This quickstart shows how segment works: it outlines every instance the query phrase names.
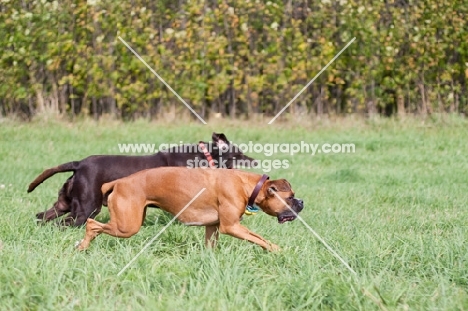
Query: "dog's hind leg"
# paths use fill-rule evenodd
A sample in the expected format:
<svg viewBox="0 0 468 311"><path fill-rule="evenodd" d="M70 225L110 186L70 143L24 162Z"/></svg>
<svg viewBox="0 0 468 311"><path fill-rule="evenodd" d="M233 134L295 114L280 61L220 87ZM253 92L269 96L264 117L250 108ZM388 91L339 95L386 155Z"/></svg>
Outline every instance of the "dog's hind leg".
<svg viewBox="0 0 468 311"><path fill-rule="evenodd" d="M95 218L100 212L102 208L103 202L103 196L101 192L97 191L94 195L92 199L90 197L89 203L93 202L91 207L86 208L85 206L85 209L84 214L86 218Z"/></svg>
<svg viewBox="0 0 468 311"><path fill-rule="evenodd" d="M143 211L142 221L141 222L141 226L143 226L145 218L146 218L147 208L146 206Z"/></svg>
<svg viewBox="0 0 468 311"><path fill-rule="evenodd" d="M103 230L104 224L101 223L95 220L90 218L87 222L86 226L86 230L84 239L77 243L76 247L80 250L84 250L88 248L91 241L98 235L103 232Z"/></svg>
<svg viewBox="0 0 468 311"><path fill-rule="evenodd" d="M102 194L98 191L92 191L93 187L87 187L83 185L79 185L79 187L74 187L77 189L81 189L81 191L77 193L74 193L73 200L71 206L71 211L64 221L63 224L67 226L80 226L85 224L88 218L93 218L101 211L102 205Z"/></svg>
<svg viewBox="0 0 468 311"><path fill-rule="evenodd" d="M212 248L216 247L217 242L219 237L219 224L215 225L209 226L205 226L205 244L207 248Z"/></svg>
<svg viewBox="0 0 468 311"><path fill-rule="evenodd" d="M100 200L96 201L86 200L88 202L80 202L76 205L80 207L73 210L76 210L70 214L65 221L65 225L72 226L80 226L86 223L88 219L93 219L101 210ZM91 213L88 212L91 210Z"/></svg>
<svg viewBox="0 0 468 311"><path fill-rule="evenodd" d="M71 202L70 207L71 205L71 211L65 218L60 220L58 224L60 225L67 226L79 226L77 223L77 215L76 211L78 210L78 211L82 209L81 206L82 204L80 198L74 197ZM81 223L80 225L84 224L86 221L86 217Z"/></svg>
<svg viewBox="0 0 468 311"><path fill-rule="evenodd" d="M77 245L78 250L83 250L89 247L90 242L98 235L101 233L105 233L112 236L122 238L129 238L139 231L143 222L146 208L143 201L137 203L130 199L123 198L122 196L115 197L115 192L109 196L109 205L110 221L105 224L100 223L93 219L89 218L87 221L85 238Z"/></svg>
<svg viewBox="0 0 468 311"><path fill-rule="evenodd" d="M59 189L59 194L58 199L51 208L44 212L36 214L37 221L42 221L46 222L52 220L61 216L71 211L71 199L69 194L73 181L71 176L64 184L60 190Z"/></svg>

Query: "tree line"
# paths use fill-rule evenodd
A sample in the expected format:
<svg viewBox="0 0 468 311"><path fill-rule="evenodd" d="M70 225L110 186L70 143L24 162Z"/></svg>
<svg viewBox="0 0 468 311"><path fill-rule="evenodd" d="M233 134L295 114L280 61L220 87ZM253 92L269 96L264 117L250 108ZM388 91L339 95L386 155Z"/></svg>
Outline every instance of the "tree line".
<svg viewBox="0 0 468 311"><path fill-rule="evenodd" d="M63 1L34 0L6 1L0 2L0 106L2 115L19 115L27 119L46 110L70 116L89 115L97 119L104 114L112 114L124 119L139 117L157 118L165 114L189 113L180 101L118 38L124 39L203 119L213 115L249 119L257 114L276 115L354 36L356 40L289 106L286 113L316 116L353 113L393 115L443 113L467 113L468 46L468 1L429 0L425 1L403 0L364 1L352 0L193 0L113 1L109 0Z"/></svg>

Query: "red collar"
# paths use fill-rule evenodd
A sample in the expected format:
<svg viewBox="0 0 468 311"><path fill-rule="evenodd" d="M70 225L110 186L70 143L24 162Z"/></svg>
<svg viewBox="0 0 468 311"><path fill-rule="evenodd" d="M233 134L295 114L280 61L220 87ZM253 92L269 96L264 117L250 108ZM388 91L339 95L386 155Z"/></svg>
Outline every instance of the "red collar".
<svg viewBox="0 0 468 311"><path fill-rule="evenodd" d="M205 142L200 141L199 144L200 149L202 150L208 162L210 167L212 168L216 168L215 162L214 161L210 153L207 149L204 143Z"/></svg>

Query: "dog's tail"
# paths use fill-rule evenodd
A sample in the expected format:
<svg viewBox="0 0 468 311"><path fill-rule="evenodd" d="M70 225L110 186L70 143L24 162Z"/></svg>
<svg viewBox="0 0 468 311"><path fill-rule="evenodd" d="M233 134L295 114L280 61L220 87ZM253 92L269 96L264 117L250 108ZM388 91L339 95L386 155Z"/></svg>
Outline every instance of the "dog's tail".
<svg viewBox="0 0 468 311"><path fill-rule="evenodd" d="M118 180L114 180L114 181L109 182L102 185L101 190L102 193L104 197L107 197L110 192L112 192L113 189Z"/></svg>
<svg viewBox="0 0 468 311"><path fill-rule="evenodd" d="M52 168L50 168L44 171L31 182L28 188L28 193L32 192L34 189L44 181L50 177L56 174L56 173L76 171L79 163L79 161L74 161L72 162L68 162Z"/></svg>
<svg viewBox="0 0 468 311"><path fill-rule="evenodd" d="M109 182L102 185L101 190L103 197L102 205L107 206L108 206L108 199L110 194L113 190L114 187L117 182L117 180L116 180Z"/></svg>

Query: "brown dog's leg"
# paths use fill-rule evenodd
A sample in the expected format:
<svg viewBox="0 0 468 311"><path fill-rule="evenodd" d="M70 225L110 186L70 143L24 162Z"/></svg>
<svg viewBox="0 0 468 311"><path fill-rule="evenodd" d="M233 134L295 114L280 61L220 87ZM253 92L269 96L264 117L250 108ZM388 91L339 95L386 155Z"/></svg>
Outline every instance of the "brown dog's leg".
<svg viewBox="0 0 468 311"><path fill-rule="evenodd" d="M216 244L219 237L219 223L218 225L206 226L205 227L205 244L207 248L212 248L216 247Z"/></svg>
<svg viewBox="0 0 468 311"><path fill-rule="evenodd" d="M80 226L86 223L88 218L93 218L100 212L102 205L102 194L98 191L92 190L96 187L92 184L88 185L85 185L77 180L74 184L74 188L71 194L73 195L73 200L70 213L65 220L65 225L70 226Z"/></svg>
<svg viewBox="0 0 468 311"><path fill-rule="evenodd" d="M77 215L76 216L76 211L82 210L82 201L83 201L81 197L74 197L71 202L70 207L71 205L71 212L65 217L61 220L60 224L64 225L65 226L72 226L76 225ZM80 225L82 225L86 223L87 218L86 216L83 220L82 218Z"/></svg>
<svg viewBox="0 0 468 311"><path fill-rule="evenodd" d="M138 232L140 228L142 223L141 219L137 222L132 222L135 224L133 226L129 226L128 223L119 221L119 223L113 222L112 218L106 225L90 218L87 220L85 238L76 246L80 250L84 250L88 248L91 241L97 236L102 233L105 233L112 236L122 238L128 238L132 236Z"/></svg>
<svg viewBox="0 0 468 311"><path fill-rule="evenodd" d="M89 247L90 242L98 235L101 233L105 233L112 236L122 238L129 238L138 232L143 222L146 207L144 207L144 200L141 202L136 202L131 199L127 199L121 196L115 196L115 192L109 196L109 205L110 221L106 224L102 224L91 218L87 220L86 231L85 238L77 246L78 250L83 250Z"/></svg>
<svg viewBox="0 0 468 311"><path fill-rule="evenodd" d="M237 238L246 240L256 244L267 250L272 251L280 250L278 246L269 242L262 237L250 231L245 227L237 223L227 226L220 225L220 231L221 233L230 235Z"/></svg>
<svg viewBox="0 0 468 311"><path fill-rule="evenodd" d="M91 241L98 235L103 232L103 230L104 224L96 221L96 220L90 218L90 219L87 220L86 228L85 237L76 247L80 250L84 250L88 248Z"/></svg>
<svg viewBox="0 0 468 311"><path fill-rule="evenodd" d="M46 211L36 214L38 221L44 221L46 222L52 220L61 216L71 211L71 200L69 196L69 190L71 187L72 182L70 178L63 185L59 192L58 200L54 204L51 208Z"/></svg>
<svg viewBox="0 0 468 311"><path fill-rule="evenodd" d="M141 222L141 226L143 226L144 221L146 217L147 207L145 207L143 211L143 214Z"/></svg>
<svg viewBox="0 0 468 311"><path fill-rule="evenodd" d="M36 214L36 217L38 221L42 221L47 222L51 220L55 219L69 212L70 211L69 206L64 204L60 199L58 201L54 203L53 207L48 210L47 211Z"/></svg>

